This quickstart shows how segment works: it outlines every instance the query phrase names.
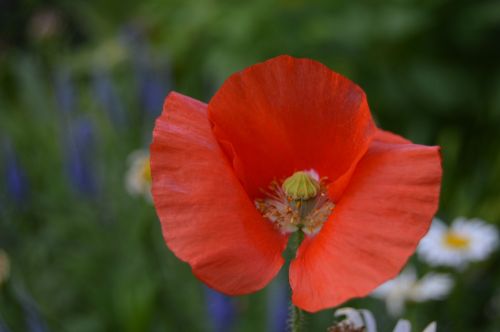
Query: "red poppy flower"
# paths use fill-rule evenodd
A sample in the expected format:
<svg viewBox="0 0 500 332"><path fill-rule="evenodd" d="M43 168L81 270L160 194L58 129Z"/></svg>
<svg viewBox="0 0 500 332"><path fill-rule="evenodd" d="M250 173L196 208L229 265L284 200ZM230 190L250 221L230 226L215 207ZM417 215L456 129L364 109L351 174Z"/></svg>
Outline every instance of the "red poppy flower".
<svg viewBox="0 0 500 332"><path fill-rule="evenodd" d="M321 64L311 60L281 56L253 66L231 76L214 96L208 105L174 92L166 98L163 112L156 122L151 152L154 203L161 222L164 239L176 256L189 264L197 277L211 287L229 295L246 294L263 288L277 273L284 262L282 254L290 234L297 230L306 234L290 266L290 281L293 292L292 302L299 307L311 312L337 305L351 298L365 296L381 283L395 276L405 263L428 228L437 207L441 180L441 166L439 148L416 145L405 139L377 128L372 119L364 92L352 82Z"/></svg>

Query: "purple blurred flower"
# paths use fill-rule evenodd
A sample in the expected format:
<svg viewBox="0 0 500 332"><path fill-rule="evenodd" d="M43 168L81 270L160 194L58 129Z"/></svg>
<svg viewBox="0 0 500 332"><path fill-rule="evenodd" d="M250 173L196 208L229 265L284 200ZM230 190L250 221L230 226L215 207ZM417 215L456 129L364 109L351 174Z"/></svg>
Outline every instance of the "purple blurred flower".
<svg viewBox="0 0 500 332"><path fill-rule="evenodd" d="M5 180L7 193L16 203L20 204L26 200L28 193L28 184L26 175L24 170L19 162L18 158L11 145L8 141L4 145L4 150L5 166L4 170L5 174Z"/></svg>
<svg viewBox="0 0 500 332"><path fill-rule="evenodd" d="M141 68L142 72L140 72L139 76L140 94L140 98L142 105L148 114L153 117L157 117L161 113L164 99L169 89L164 83L159 75L145 68Z"/></svg>
<svg viewBox="0 0 500 332"><path fill-rule="evenodd" d="M70 72L65 69L60 69L55 76L55 91L57 102L61 111L61 123L63 139L63 143L65 148L65 158L64 162L71 186L82 194L91 195L96 192L96 183L92 167L93 136L94 136L92 123L87 119L76 116L76 95Z"/></svg>
<svg viewBox="0 0 500 332"><path fill-rule="evenodd" d="M288 283L283 280L283 278L279 278L270 285L267 296L268 317L267 322L267 331L272 332L284 332L288 330L288 313L290 304L290 300L288 288Z"/></svg>
<svg viewBox="0 0 500 332"><path fill-rule="evenodd" d="M31 332L49 332L48 328L45 322L41 316L37 305L33 299L23 290L17 288L15 291L19 302L24 312L26 328L26 331Z"/></svg>
<svg viewBox="0 0 500 332"><path fill-rule="evenodd" d="M61 69L55 73L55 81L54 83L56 100L60 110L67 116L73 112L75 107L75 91L69 71L65 69Z"/></svg>
<svg viewBox="0 0 500 332"><path fill-rule="evenodd" d="M232 298L222 294L212 289L205 287L205 293L207 309L208 315L212 325L213 330L219 332L226 332L233 331L233 329L236 313L236 309Z"/></svg>
<svg viewBox="0 0 500 332"><path fill-rule="evenodd" d="M1 316L0 317L0 332L10 332L10 330L7 326L5 322L3 320Z"/></svg>
<svg viewBox="0 0 500 332"><path fill-rule="evenodd" d="M70 181L75 189L84 194L91 195L96 192L96 181L92 167L92 154L94 142L93 136L94 136L92 123L87 119L80 118L76 120L69 128L66 139L66 166Z"/></svg>
<svg viewBox="0 0 500 332"><path fill-rule="evenodd" d="M156 65L154 60L150 53L145 33L139 26L130 25L125 27L123 31L122 40L130 50L132 54L132 59L139 87L139 96L142 106L148 115L155 119L161 113L164 100L168 92L173 88L170 64L164 57L161 65Z"/></svg>
<svg viewBox="0 0 500 332"><path fill-rule="evenodd" d="M125 120L124 115L124 108L120 98L116 91L115 87L107 71L103 68L95 68L93 72L93 86L94 92L96 99L107 112L109 116L113 123L119 126L124 124Z"/></svg>
<svg viewBox="0 0 500 332"><path fill-rule="evenodd" d="M25 319L26 323L27 331L32 332L47 332L48 330L46 324L41 317L36 306L30 303L26 303L22 305L25 313Z"/></svg>

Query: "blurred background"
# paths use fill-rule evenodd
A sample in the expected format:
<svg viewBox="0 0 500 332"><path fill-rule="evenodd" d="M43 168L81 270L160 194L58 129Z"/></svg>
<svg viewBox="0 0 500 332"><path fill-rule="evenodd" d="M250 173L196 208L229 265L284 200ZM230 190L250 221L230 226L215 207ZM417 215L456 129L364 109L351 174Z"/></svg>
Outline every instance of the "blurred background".
<svg viewBox="0 0 500 332"><path fill-rule="evenodd" d="M0 0L0 331L285 331L289 291L285 273L257 294L230 299L205 287L192 275L188 266L175 258L165 247L148 190L147 151L155 118L160 114L164 98L171 89L207 102L229 74L282 53L315 59L355 81L367 94L372 113L380 126L422 144L442 146L444 177L439 217L449 224L458 216L480 218L493 225L500 225L500 2L495 0L391 0L383 1L281 0L277 1L153 0L133 1L61 0ZM347 305L373 310L381 331L390 331L399 317L409 318L417 332L436 319L439 331L500 331L500 254L496 250L488 258L464 268L432 267L414 257L411 263L420 276L432 271L451 275L455 285L443 299L408 303L397 318L386 309L383 300L370 298L352 301ZM325 331L334 319L331 309L307 318L308 331Z"/></svg>

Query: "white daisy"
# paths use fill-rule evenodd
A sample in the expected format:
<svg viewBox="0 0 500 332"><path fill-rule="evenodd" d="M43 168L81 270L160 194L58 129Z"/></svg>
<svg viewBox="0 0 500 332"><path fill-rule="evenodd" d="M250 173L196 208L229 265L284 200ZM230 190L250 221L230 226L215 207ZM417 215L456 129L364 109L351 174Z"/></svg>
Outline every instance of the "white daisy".
<svg viewBox="0 0 500 332"><path fill-rule="evenodd" d="M404 311L405 305L407 301L420 302L424 302L430 300L439 300L444 298L450 291L454 283L452 278L448 274L433 273L429 273L422 278L418 279L415 271L411 266L402 272L398 277L383 284L376 289L371 295L377 298L384 299L386 303L388 313L394 316L400 316Z"/></svg>
<svg viewBox="0 0 500 332"><path fill-rule="evenodd" d="M449 266L461 269L465 268L469 262L480 261L485 259L495 250L498 245L498 231L496 227L479 219L466 219L461 217L455 219L450 227L438 219L434 220L428 233L421 241L417 251L420 258L432 266Z"/></svg>
<svg viewBox="0 0 500 332"><path fill-rule="evenodd" d="M362 309L356 310L356 309L345 307L347 308L341 308L335 311L334 315L337 317L345 316L344 320L336 324L328 329L328 332L357 332L361 331L366 332L377 332L376 323L372 313L368 310ZM411 325L408 320L400 319L392 332L411 332ZM432 321L422 332L436 332L436 323Z"/></svg>
<svg viewBox="0 0 500 332"><path fill-rule="evenodd" d="M150 162L149 153L144 150L139 150L131 153L128 159L129 164L129 168L126 174L125 179L125 183L127 191L132 195L136 196L139 195L143 195L150 201L152 200L151 189L151 185L152 181L151 176Z"/></svg>
<svg viewBox="0 0 500 332"><path fill-rule="evenodd" d="M10 271L10 267L9 260L7 253L4 250L0 249L0 286L8 279Z"/></svg>

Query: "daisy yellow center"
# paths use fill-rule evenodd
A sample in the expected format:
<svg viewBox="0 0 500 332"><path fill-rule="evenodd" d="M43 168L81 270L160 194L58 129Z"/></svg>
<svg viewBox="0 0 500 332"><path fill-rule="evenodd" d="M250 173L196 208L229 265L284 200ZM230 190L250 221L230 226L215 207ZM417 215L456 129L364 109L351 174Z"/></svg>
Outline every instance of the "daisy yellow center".
<svg viewBox="0 0 500 332"><path fill-rule="evenodd" d="M470 239L467 237L457 233L451 231L446 234L445 235L443 240L446 246L447 246L454 249L461 250L466 249L469 247L470 243Z"/></svg>
<svg viewBox="0 0 500 332"><path fill-rule="evenodd" d="M284 233L290 233L300 230L309 235L316 234L328 218L334 208L334 204L328 198L325 179L320 180L310 172L303 171L299 171L284 180L281 184L277 181L272 181L268 190L264 191L265 197L255 201L257 208L265 218L271 222Z"/></svg>
<svg viewBox="0 0 500 332"><path fill-rule="evenodd" d="M140 171L140 175L143 180L148 183L151 183L152 181L151 170L150 166L149 159L145 159L145 161L144 161Z"/></svg>

